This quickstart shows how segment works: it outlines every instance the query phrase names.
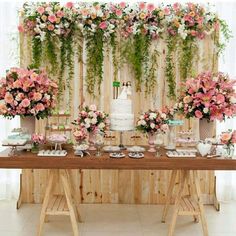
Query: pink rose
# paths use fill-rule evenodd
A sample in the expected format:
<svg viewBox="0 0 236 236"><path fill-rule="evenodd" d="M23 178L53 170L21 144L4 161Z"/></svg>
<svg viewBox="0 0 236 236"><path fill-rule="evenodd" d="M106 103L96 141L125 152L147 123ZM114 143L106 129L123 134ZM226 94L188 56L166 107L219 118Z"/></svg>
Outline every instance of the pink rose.
<svg viewBox="0 0 236 236"><path fill-rule="evenodd" d="M30 104L30 100L26 98L22 100L21 105L25 108L29 106Z"/></svg>
<svg viewBox="0 0 236 236"><path fill-rule="evenodd" d="M74 5L74 3L72 2L67 2L65 6L68 8L72 8Z"/></svg>
<svg viewBox="0 0 236 236"><path fill-rule="evenodd" d="M119 16L123 15L122 14L122 10L118 9L116 11L116 15Z"/></svg>
<svg viewBox="0 0 236 236"><path fill-rule="evenodd" d="M64 12L62 11L57 11L57 14L56 12L57 17L61 18L62 17L64 16Z"/></svg>
<svg viewBox="0 0 236 236"><path fill-rule="evenodd" d="M152 12L155 8L154 4L150 3L147 5L147 10L150 12Z"/></svg>
<svg viewBox="0 0 236 236"><path fill-rule="evenodd" d="M173 4L173 9L176 11L178 11L180 7L180 4L176 2L176 3Z"/></svg>
<svg viewBox="0 0 236 236"><path fill-rule="evenodd" d="M38 92L36 92L35 94L34 92L33 99L33 100L38 101L40 101L42 98L42 94Z"/></svg>
<svg viewBox="0 0 236 236"><path fill-rule="evenodd" d="M55 15L50 15L48 18L48 20L52 23L56 22L57 19Z"/></svg>
<svg viewBox="0 0 236 236"><path fill-rule="evenodd" d="M7 112L7 108L5 104L1 104L0 102L0 114L3 115L1 114L6 114Z"/></svg>
<svg viewBox="0 0 236 236"><path fill-rule="evenodd" d="M45 108L43 104L42 103L38 103L35 107L35 109L38 113L38 111L42 111L46 109Z"/></svg>
<svg viewBox="0 0 236 236"><path fill-rule="evenodd" d="M107 23L104 21L100 23L99 26L100 29L105 30L107 27Z"/></svg>
<svg viewBox="0 0 236 236"><path fill-rule="evenodd" d="M225 96L221 94L218 94L216 97L216 101L219 105L220 104L225 102Z"/></svg>
<svg viewBox="0 0 236 236"><path fill-rule="evenodd" d="M139 8L142 10L144 10L146 6L146 3L144 2L140 2L139 4Z"/></svg>
<svg viewBox="0 0 236 236"><path fill-rule="evenodd" d="M166 15L170 15L170 9L167 7L165 7L164 10L164 14Z"/></svg>
<svg viewBox="0 0 236 236"><path fill-rule="evenodd" d="M225 132L221 134L221 141L223 144L227 144L227 143L231 138L231 134L229 132Z"/></svg>
<svg viewBox="0 0 236 236"><path fill-rule="evenodd" d="M6 103L10 104L13 103L14 99L12 95L12 93L11 95L8 91L5 95L4 99Z"/></svg>
<svg viewBox="0 0 236 236"><path fill-rule="evenodd" d="M44 7L41 6L37 8L37 12L42 15L45 11Z"/></svg>
<svg viewBox="0 0 236 236"><path fill-rule="evenodd" d="M49 24L51 25L47 25L49 26L47 27L49 31L53 31L55 27L53 26L55 25Z"/></svg>
<svg viewBox="0 0 236 236"><path fill-rule="evenodd" d="M119 6L120 6L122 9L126 7L126 3L124 2L120 2Z"/></svg>
<svg viewBox="0 0 236 236"><path fill-rule="evenodd" d="M197 110L195 112L195 116L200 119L204 116L203 115L201 111Z"/></svg>
<svg viewBox="0 0 236 236"><path fill-rule="evenodd" d="M22 33L23 31L24 33L24 27L21 25L18 26L18 31Z"/></svg>

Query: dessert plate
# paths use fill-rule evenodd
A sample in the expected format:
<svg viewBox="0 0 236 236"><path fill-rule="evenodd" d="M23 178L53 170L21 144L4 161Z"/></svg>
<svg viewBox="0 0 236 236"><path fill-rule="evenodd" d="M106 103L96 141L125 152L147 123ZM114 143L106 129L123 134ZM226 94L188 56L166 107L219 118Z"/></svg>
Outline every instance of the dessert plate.
<svg viewBox="0 0 236 236"><path fill-rule="evenodd" d="M132 152L127 155L131 158L138 159L144 158L144 154L140 152Z"/></svg>
<svg viewBox="0 0 236 236"><path fill-rule="evenodd" d="M123 158L125 157L125 154L123 153L116 152L114 153L110 153L110 157L113 158L118 158L116 159Z"/></svg>

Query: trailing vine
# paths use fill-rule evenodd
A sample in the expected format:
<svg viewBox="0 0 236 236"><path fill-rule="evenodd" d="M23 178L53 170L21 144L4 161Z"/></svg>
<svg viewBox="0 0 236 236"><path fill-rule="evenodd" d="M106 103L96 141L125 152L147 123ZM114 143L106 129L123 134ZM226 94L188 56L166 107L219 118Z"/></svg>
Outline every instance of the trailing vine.
<svg viewBox="0 0 236 236"><path fill-rule="evenodd" d="M57 55L57 45L56 38L54 38L48 33L46 34L45 47L45 53L50 63L51 67L51 72L54 76L56 74L58 66Z"/></svg>
<svg viewBox="0 0 236 236"><path fill-rule="evenodd" d="M165 74L168 85L168 94L170 98L175 98L176 96L175 88L176 88L175 78L175 74L174 69L175 71L174 55L173 55L176 49L176 39L173 37L168 37L166 41L167 45L167 49L166 60Z"/></svg>
<svg viewBox="0 0 236 236"><path fill-rule="evenodd" d="M193 70L193 66L194 58L196 58L198 51L196 40L190 37L185 38L187 39L181 40L180 39L179 46L180 46L179 61L180 77L182 81L185 81L187 77L192 76Z"/></svg>
<svg viewBox="0 0 236 236"><path fill-rule="evenodd" d="M35 37L33 37L32 40L32 53L33 61L33 65L35 68L39 68L41 63L42 53L42 43L40 39L41 38Z"/></svg>
<svg viewBox="0 0 236 236"><path fill-rule="evenodd" d="M157 76L156 73L158 68L158 64L157 59L158 61L159 52L155 49L151 55L150 60L150 65L148 71L146 72L147 74L145 81L145 89L146 87L145 93L146 95L151 93L153 92L157 81L156 80Z"/></svg>
<svg viewBox="0 0 236 236"><path fill-rule="evenodd" d="M119 64L118 58L117 55L117 38L115 33L113 34L111 34L110 43L112 51L112 55L113 71L113 75L114 79L112 80L117 81L118 74Z"/></svg>
<svg viewBox="0 0 236 236"><path fill-rule="evenodd" d="M86 60L86 78L87 90L89 94L95 94L96 85L98 86L98 90L100 94L100 88L103 78L103 61L104 57L103 50L103 43L104 45L103 38L103 32L99 29L96 33L87 35L86 38L86 53L87 51Z"/></svg>

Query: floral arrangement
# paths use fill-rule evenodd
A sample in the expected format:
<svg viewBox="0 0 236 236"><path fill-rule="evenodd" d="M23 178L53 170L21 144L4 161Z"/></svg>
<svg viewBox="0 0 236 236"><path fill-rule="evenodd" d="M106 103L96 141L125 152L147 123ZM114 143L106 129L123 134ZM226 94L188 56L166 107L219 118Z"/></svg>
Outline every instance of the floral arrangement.
<svg viewBox="0 0 236 236"><path fill-rule="evenodd" d="M59 96L61 96L66 83L66 87L70 90L70 79L73 75L73 60L74 50L78 55L79 60L82 60L83 46L83 38L85 39L86 47L86 77L87 89L90 94L94 94L97 89L100 91L100 87L103 77L103 71L104 49L105 45L111 46L114 70L114 79L116 80L119 67L123 60L131 65L134 72L137 91L141 90L141 86L144 81L147 94L155 88L158 51L156 49L152 54L150 48L151 42L160 38L164 35L167 35L166 75L169 87L169 96L175 97L174 63L172 55L177 48L181 48L180 61L181 78L185 79L191 73L194 55L196 55L197 45L193 43L198 39L203 39L205 35L214 34L216 47L220 50L224 49L224 44L218 42L217 36L219 28L227 41L230 36L230 32L226 23L218 18L216 14L211 12L205 7L198 4L191 3L183 4L176 3L172 5L163 5L157 6L153 4L141 2L133 4L129 4L124 2L116 3L100 3L96 2L92 3L84 2L77 3L67 2L64 6L57 2L50 2L48 3L39 2L24 4L21 14L23 20L22 24L18 27L20 32L32 36L32 42L33 62L36 67L40 66L41 62L47 60L51 65L53 74L58 71L59 85ZM69 68L69 74L65 82L63 79L64 72L67 65ZM120 33L122 37L117 37L117 33ZM58 65L60 65L60 70L57 70ZM119 61L119 57L123 59ZM177 39L180 38L181 42Z"/></svg>
<svg viewBox="0 0 236 236"><path fill-rule="evenodd" d="M17 68L11 68L7 73L5 78L0 79L0 114L5 117L12 118L17 115L24 116L35 116L37 119L44 118L51 114L52 109L56 106L56 95L58 90L58 86L54 81L50 80L44 70L29 69Z"/></svg>
<svg viewBox="0 0 236 236"><path fill-rule="evenodd" d="M87 136L88 136L87 133L86 129L84 128L79 127L75 127L75 128L73 132L73 136L74 136L76 141L78 142L86 140Z"/></svg>
<svg viewBox="0 0 236 236"><path fill-rule="evenodd" d="M195 117L199 119L205 118L209 121L217 120L221 121L228 117L233 117L236 113L236 93L233 86L235 85L236 81L234 80L230 80L229 76L220 72L219 73L203 72L195 78L191 78L186 81L185 86L185 90L180 98L178 103L176 106L179 111L184 114L186 118Z"/></svg>
<svg viewBox="0 0 236 236"><path fill-rule="evenodd" d="M36 134L32 134L31 139L32 143L36 146L41 145L39 144L44 144L45 143L45 139L44 135L39 134L35 133Z"/></svg>
<svg viewBox="0 0 236 236"><path fill-rule="evenodd" d="M167 131L168 131L168 126L167 121L168 123L168 118L166 114L161 112L162 111L154 110L150 110L148 111L143 113L138 119L136 129L144 133L149 133L154 134L160 131L164 133Z"/></svg>
<svg viewBox="0 0 236 236"><path fill-rule="evenodd" d="M161 111L162 111L162 113L166 115L166 119L169 121L170 120L174 120L174 116L176 112L176 109L172 107L164 106Z"/></svg>
<svg viewBox="0 0 236 236"><path fill-rule="evenodd" d="M229 130L225 132L223 132L221 133L220 138L221 143L227 146L234 146L232 145L236 144L236 130L232 131L233 130Z"/></svg>
<svg viewBox="0 0 236 236"><path fill-rule="evenodd" d="M89 133L105 132L105 131L108 127L108 114L107 114L104 112L97 110L97 109L96 105L92 105L88 106L83 106L79 112L78 117L73 123L75 125L79 127L77 128L83 132L86 130Z"/></svg>

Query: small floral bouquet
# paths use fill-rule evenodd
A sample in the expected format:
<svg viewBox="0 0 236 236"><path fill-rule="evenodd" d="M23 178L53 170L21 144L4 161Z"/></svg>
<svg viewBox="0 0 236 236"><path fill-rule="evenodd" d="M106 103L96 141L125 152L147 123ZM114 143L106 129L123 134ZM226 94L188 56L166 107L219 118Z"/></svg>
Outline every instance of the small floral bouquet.
<svg viewBox="0 0 236 236"><path fill-rule="evenodd" d="M108 114L107 114L104 112L97 110L97 109L96 105L89 105L91 106L86 106L82 108L81 109L79 112L78 117L73 123L73 124L78 126L78 128L82 130L83 129L90 133L105 132L108 126Z"/></svg>
<svg viewBox="0 0 236 236"><path fill-rule="evenodd" d="M39 134L35 133L36 134L32 134L31 139L32 143L36 146L41 145L39 144L44 144L45 143L45 139L44 135Z"/></svg>
<svg viewBox="0 0 236 236"><path fill-rule="evenodd" d="M44 118L51 114L53 108L55 108L56 102L56 95L58 91L58 87L56 83L49 79L45 71L43 70L29 69L15 68L11 68L7 73L5 78L0 79L0 115L3 115L5 117L12 118L17 115L24 116L36 116L37 119Z"/></svg>
<svg viewBox="0 0 236 236"><path fill-rule="evenodd" d="M75 137L76 142L80 142L86 140L87 136L88 136L86 130L84 128L76 127L75 128L73 132L73 136Z"/></svg>
<svg viewBox="0 0 236 236"><path fill-rule="evenodd" d="M234 86L236 82L235 80L230 80L227 74L220 73L203 72L195 78L191 78L186 81L185 85L185 89L177 104L176 105L176 109L182 113L187 118L195 117L201 119L205 118L209 121L219 120L220 121L224 120L227 117L233 117L236 113L236 93L234 89Z"/></svg>
<svg viewBox="0 0 236 236"><path fill-rule="evenodd" d="M227 146L234 146L232 145L236 144L236 130L232 131L233 130L229 130L225 132L223 132L221 133L220 138L221 143Z"/></svg>
<svg viewBox="0 0 236 236"><path fill-rule="evenodd" d="M162 111L154 110L149 110L141 115L138 120L137 124L136 129L144 133L153 134L158 133L156 132L160 131L164 133L167 131L168 131L168 123L167 125L168 118L166 114L161 112Z"/></svg>

